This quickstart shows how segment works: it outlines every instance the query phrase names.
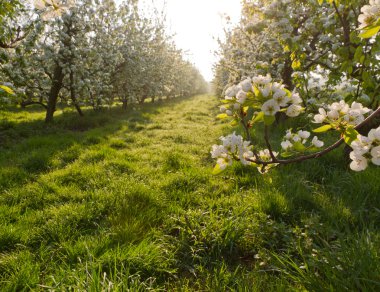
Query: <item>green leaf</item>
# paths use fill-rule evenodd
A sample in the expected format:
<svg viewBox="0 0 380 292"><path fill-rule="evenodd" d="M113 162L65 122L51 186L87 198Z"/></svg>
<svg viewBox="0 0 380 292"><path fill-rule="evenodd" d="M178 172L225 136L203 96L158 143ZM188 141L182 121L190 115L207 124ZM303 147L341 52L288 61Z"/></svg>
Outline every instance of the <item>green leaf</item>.
<svg viewBox="0 0 380 292"><path fill-rule="evenodd" d="M374 27L370 27L366 29L360 34L359 33L359 37L363 38L367 39L365 38L370 38L378 33L380 29L380 26L376 26Z"/></svg>
<svg viewBox="0 0 380 292"><path fill-rule="evenodd" d="M292 63L292 69L297 70L301 67L301 62L298 60L294 60Z"/></svg>
<svg viewBox="0 0 380 292"><path fill-rule="evenodd" d="M212 172L213 175L217 175L222 173L224 170L221 169L219 164L216 164Z"/></svg>
<svg viewBox="0 0 380 292"><path fill-rule="evenodd" d="M300 142L296 142L293 144L293 148L297 151L300 152L304 152L306 149L306 147Z"/></svg>
<svg viewBox="0 0 380 292"><path fill-rule="evenodd" d="M264 115L264 121L265 125L269 126L269 125L273 124L275 120L275 116L270 116Z"/></svg>
<svg viewBox="0 0 380 292"><path fill-rule="evenodd" d="M13 94L15 94L13 90L7 86L3 85L0 85L0 88L9 94L15 95Z"/></svg>
<svg viewBox="0 0 380 292"><path fill-rule="evenodd" d="M253 92L256 100L260 100L264 98L263 97L261 92L255 85L253 88Z"/></svg>
<svg viewBox="0 0 380 292"><path fill-rule="evenodd" d="M246 118L247 120L251 120L254 114L254 109L251 107L248 108L246 114L247 112Z"/></svg>
<svg viewBox="0 0 380 292"><path fill-rule="evenodd" d="M321 149L314 146L307 148L307 151L312 152L317 152L321 150Z"/></svg>
<svg viewBox="0 0 380 292"><path fill-rule="evenodd" d="M282 155L281 156L284 158L288 158L294 155L292 154L294 153L288 152L284 152L280 154Z"/></svg>
<svg viewBox="0 0 380 292"><path fill-rule="evenodd" d="M264 120L264 112L259 112L252 121L254 123L259 122L263 120Z"/></svg>
<svg viewBox="0 0 380 292"><path fill-rule="evenodd" d="M231 121L230 125L233 127L234 127L238 125L239 125L239 121L235 119Z"/></svg>
<svg viewBox="0 0 380 292"><path fill-rule="evenodd" d="M357 139L357 137L359 134L355 129L355 128L351 126L347 128L343 134L344 140L346 144L351 145L351 143Z"/></svg>
<svg viewBox="0 0 380 292"><path fill-rule="evenodd" d="M318 133L322 133L327 131L331 129L333 127L330 125L325 125L323 126L322 126L318 128L313 130L313 132Z"/></svg>
<svg viewBox="0 0 380 292"><path fill-rule="evenodd" d="M228 115L226 113L223 113L218 115L217 116L218 119L223 119L228 118Z"/></svg>
<svg viewBox="0 0 380 292"><path fill-rule="evenodd" d="M322 5L324 1L325 0L318 0L319 5Z"/></svg>
<svg viewBox="0 0 380 292"><path fill-rule="evenodd" d="M247 95L247 99L253 99L254 97L254 93L252 92L248 92Z"/></svg>
<svg viewBox="0 0 380 292"><path fill-rule="evenodd" d="M356 61L360 61L360 60L363 55L363 48L362 46L358 46L356 50L355 51L354 58Z"/></svg>

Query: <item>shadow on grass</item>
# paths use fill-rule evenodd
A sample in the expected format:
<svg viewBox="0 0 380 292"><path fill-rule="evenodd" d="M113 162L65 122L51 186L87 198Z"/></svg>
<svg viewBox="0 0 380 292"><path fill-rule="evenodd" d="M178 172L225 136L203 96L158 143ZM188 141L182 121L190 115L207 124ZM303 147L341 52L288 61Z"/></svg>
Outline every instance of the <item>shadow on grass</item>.
<svg viewBox="0 0 380 292"><path fill-rule="evenodd" d="M373 166L364 172L358 173L351 171L345 158L343 146L334 152L324 157L296 164L279 167L264 175L259 174L256 169L237 165L233 169L233 173L236 178L236 187L243 190L256 189L262 190L256 195L259 202L256 207L261 211L280 221L290 224L295 224L305 217L314 214L321 217L321 223L327 222L342 231L346 228L360 230L367 228L369 223L380 220L380 214L376 208L380 203L379 191L380 187L380 180L375 178L380 175L380 170Z"/></svg>
<svg viewBox="0 0 380 292"><path fill-rule="evenodd" d="M112 134L125 127L127 132L136 133L153 126L150 116L159 114L159 110L173 106L186 98L178 98L171 100L141 105L126 111L116 107L95 111L89 108L83 109L85 117L80 117L75 111L66 109L63 113L57 114L53 123L48 125L44 123L43 117L44 110L39 107L32 107L25 109L11 108L12 114L6 116L0 123L0 189L4 190L21 185L27 181L33 179L33 175L37 175L56 167L54 160L60 158L59 167L63 167L77 159L85 147L96 145L108 140ZM126 143L134 143L132 136L120 141L112 141L111 148L118 149L123 148Z"/></svg>

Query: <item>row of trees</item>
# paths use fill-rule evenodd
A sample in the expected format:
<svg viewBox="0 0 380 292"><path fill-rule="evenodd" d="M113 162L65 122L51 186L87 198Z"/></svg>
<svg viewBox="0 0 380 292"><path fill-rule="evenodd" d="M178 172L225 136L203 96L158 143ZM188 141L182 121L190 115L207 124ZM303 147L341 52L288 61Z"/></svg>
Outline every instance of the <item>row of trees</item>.
<svg viewBox="0 0 380 292"><path fill-rule="evenodd" d="M46 108L46 122L51 122L58 102L74 106L80 115L84 115L81 106L92 106L95 110L119 102L125 110L129 103L143 103L147 98L151 98L153 102L164 97L170 98L201 93L207 91L207 85L200 73L192 64L185 60L182 52L176 48L171 39L166 33L162 19L143 16L139 9L137 0L126 0L119 6L112 0L42 1L35 1L35 6L21 5L13 6L12 11L2 17L3 28L0 36L2 45L0 49L1 80L9 82L13 85L22 106L38 104Z"/></svg>

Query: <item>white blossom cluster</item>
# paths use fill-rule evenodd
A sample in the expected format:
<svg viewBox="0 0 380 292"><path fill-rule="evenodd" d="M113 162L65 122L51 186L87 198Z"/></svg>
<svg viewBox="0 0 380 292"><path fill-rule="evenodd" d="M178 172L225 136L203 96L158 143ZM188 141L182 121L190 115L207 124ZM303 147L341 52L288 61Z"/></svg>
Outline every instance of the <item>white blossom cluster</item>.
<svg viewBox="0 0 380 292"><path fill-rule="evenodd" d="M365 170L368 166L369 159L374 165L380 166L380 127L377 128L370 131L367 136L358 135L357 140L351 143L350 147L351 146L353 150L350 154L350 157L352 161L350 164L350 168L355 171L361 171Z"/></svg>
<svg viewBox="0 0 380 292"><path fill-rule="evenodd" d="M268 162L272 161L272 157L270 152L269 149L259 150L258 155L259 159L263 161ZM266 173L272 168L278 165L276 162L275 164L271 164L264 166L266 167L258 166L257 169L261 174L265 174ZM275 151L272 151L273 156L276 157L277 157L279 153Z"/></svg>
<svg viewBox="0 0 380 292"><path fill-rule="evenodd" d="M47 20L59 17L66 12L72 7L75 5L75 0L68 0L64 2L65 1L59 0L34 0L34 5L37 10L40 10L44 12L41 14L41 18L46 21Z"/></svg>
<svg viewBox="0 0 380 292"><path fill-rule="evenodd" d="M248 141L244 141L243 137L235 134L235 131L234 133L225 137L220 137L221 142L222 140L222 145L212 145L211 157L217 159L217 163L222 171L228 166L232 164L233 160L240 160L244 165L248 165L251 163L248 159L253 157L252 147Z"/></svg>
<svg viewBox="0 0 380 292"><path fill-rule="evenodd" d="M261 108L265 115L269 116L273 116L283 108L287 108L285 112L287 116L292 117L296 117L303 111L303 107L301 106L302 100L297 92L293 92L290 94L286 91L284 85L276 82L272 82L272 78L268 75L266 76L259 76L252 79L253 86L257 89L265 100Z"/></svg>
<svg viewBox="0 0 380 292"><path fill-rule="evenodd" d="M358 18L358 20L360 24L360 28L364 28L369 26L373 24L379 20L380 18L380 0L370 0L368 5L363 6L361 9L361 13Z"/></svg>
<svg viewBox="0 0 380 292"><path fill-rule="evenodd" d="M355 126L359 124L365 120L365 115L372 111L361 104L362 103L354 102L352 103L351 108L345 101L341 100L343 101L333 103L333 104L327 106L328 110L327 111L323 108L319 108L319 114L315 115L313 122L318 124L325 123L339 123L343 122L349 125Z"/></svg>
<svg viewBox="0 0 380 292"><path fill-rule="evenodd" d="M260 150L255 156L252 150L252 145L250 145L250 142L244 140L242 136L238 135L234 132L234 133L225 137L220 137L222 144L220 145L213 145L210 153L212 157L217 160L217 165L221 171L225 170L228 166L232 165L233 161L240 161L244 165L256 165L251 161L257 158L264 162L268 162L272 161L272 157L270 152L268 149ZM263 167L259 165L257 168L260 173L265 173L271 168L276 166L278 164L270 164ZM272 150L273 157L277 157L279 153Z"/></svg>
<svg viewBox="0 0 380 292"><path fill-rule="evenodd" d="M234 85L228 88L225 93L225 100L236 101L233 105L227 106L225 105L220 108L221 112L225 113L229 116L233 116L233 111L239 109L246 102L249 91L250 92L260 96L255 96L260 102L264 101L261 107L262 112L268 116L273 116L283 108L287 116L292 117L296 117L303 111L303 107L301 106L302 100L297 92L290 93L286 90L284 85L276 82L272 82L272 79L270 75L264 76L260 75L252 78L247 78L237 85Z"/></svg>
<svg viewBox="0 0 380 292"><path fill-rule="evenodd" d="M267 149L263 149L265 150L260 150L258 154L259 158L263 161L267 161L267 162L272 160L272 158L270 154L270 151ZM272 151L273 156L276 157L278 156L278 152Z"/></svg>
<svg viewBox="0 0 380 292"><path fill-rule="evenodd" d="M301 143L299 144L305 145L308 141L311 135L311 133L307 131L300 130L296 133L292 133L292 131L291 130L287 130L286 134L283 141L281 142L281 146L283 150L288 151L293 150L296 143ZM311 147L320 148L324 146L324 142L319 140L317 136L314 136L312 140L311 141Z"/></svg>
<svg viewBox="0 0 380 292"><path fill-rule="evenodd" d="M233 111L236 110L240 109L242 105L243 105L247 98L247 94L248 92L252 92L252 87L251 80L248 78L243 81L238 84L239 85L234 85L228 88L225 93L225 99L230 101L234 100L236 102L235 103L229 106L225 105L220 107L221 113L225 113L229 116L233 116Z"/></svg>

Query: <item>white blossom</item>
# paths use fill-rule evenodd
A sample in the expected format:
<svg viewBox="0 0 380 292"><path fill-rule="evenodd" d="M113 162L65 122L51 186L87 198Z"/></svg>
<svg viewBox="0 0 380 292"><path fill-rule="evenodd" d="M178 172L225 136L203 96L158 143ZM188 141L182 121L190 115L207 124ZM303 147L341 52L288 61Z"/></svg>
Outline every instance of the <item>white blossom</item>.
<svg viewBox="0 0 380 292"><path fill-rule="evenodd" d="M260 75L252 78L252 83L255 84L260 85L264 85L269 84L272 80L271 76L270 75L264 76Z"/></svg>
<svg viewBox="0 0 380 292"><path fill-rule="evenodd" d="M241 90L237 93L236 98L238 103L243 104L245 101L247 97L247 92L246 92L242 90Z"/></svg>
<svg viewBox="0 0 380 292"><path fill-rule="evenodd" d="M370 0L369 5L366 5L361 8L361 14L359 15L358 20L360 24L360 28L364 28L368 26L373 24L375 22L380 18L380 2L377 0Z"/></svg>
<svg viewBox="0 0 380 292"><path fill-rule="evenodd" d="M359 134L357 137L357 140L353 141L350 146L356 154L361 155L368 153L371 147L371 140L367 137L363 136Z"/></svg>
<svg viewBox="0 0 380 292"><path fill-rule="evenodd" d="M75 1L73 0L67 0L64 4L62 0L35 0L34 3L35 8L42 11L41 18L46 21L47 20L54 18L59 17L64 13L68 11L69 9L75 5Z"/></svg>
<svg viewBox="0 0 380 292"><path fill-rule="evenodd" d="M310 132L306 131L304 131L300 130L299 132L298 130L298 135L303 139L308 139L310 136L311 135Z"/></svg>
<svg viewBox="0 0 380 292"><path fill-rule="evenodd" d="M303 109L300 105L294 104L293 104L287 108L286 115L290 117L295 117L299 116L299 115L303 110Z"/></svg>
<svg viewBox="0 0 380 292"><path fill-rule="evenodd" d="M292 139L293 135L291 131L292 130L287 130L286 133L285 138L289 140Z"/></svg>
<svg viewBox="0 0 380 292"><path fill-rule="evenodd" d="M47 4L45 0L35 0L34 3L33 2L35 8L39 10L45 9L46 5Z"/></svg>
<svg viewBox="0 0 380 292"><path fill-rule="evenodd" d="M368 162L366 158L364 156L356 154L356 153L352 151L350 154L350 157L352 161L350 164L350 168L355 171L361 171L365 170L368 166Z"/></svg>
<svg viewBox="0 0 380 292"><path fill-rule="evenodd" d="M380 127L376 128L378 129L371 129L368 134L368 137L371 142L380 142Z"/></svg>
<svg viewBox="0 0 380 292"><path fill-rule="evenodd" d="M312 140L312 143L315 147L320 148L324 146L324 142L319 140L318 137L314 136Z"/></svg>
<svg viewBox="0 0 380 292"><path fill-rule="evenodd" d="M294 145L288 140L284 140L286 141L281 142L281 146L285 151L292 147Z"/></svg>
<svg viewBox="0 0 380 292"><path fill-rule="evenodd" d="M290 102L293 104L301 104L302 102L302 100L299 94L300 93L292 92L291 96L290 97Z"/></svg>
<svg viewBox="0 0 380 292"><path fill-rule="evenodd" d="M352 110L354 111L350 111L344 116L344 120L350 124L353 125L358 125L364 121L365 119L363 115L363 114L360 113L360 111L358 111Z"/></svg>
<svg viewBox="0 0 380 292"><path fill-rule="evenodd" d="M328 106L328 107L330 111L334 111L338 112L338 115L342 115L346 114L349 110L350 108L348 104L345 101L341 100L340 102L336 102Z"/></svg>
<svg viewBox="0 0 380 292"><path fill-rule="evenodd" d="M271 87L268 85L267 84L264 88L260 89L260 91L263 96L263 97L267 97L269 96L271 91Z"/></svg>
<svg viewBox="0 0 380 292"><path fill-rule="evenodd" d="M222 145L213 145L212 148L211 154L212 158L227 157L228 152L227 152L226 148Z"/></svg>
<svg viewBox="0 0 380 292"><path fill-rule="evenodd" d="M322 108L319 108L319 114L315 115L314 118L313 123L322 123L326 120L327 116L326 110Z"/></svg>
<svg viewBox="0 0 380 292"><path fill-rule="evenodd" d="M243 91L247 92L252 91L252 83L250 79L248 78L244 80L240 83L240 85Z"/></svg>
<svg viewBox="0 0 380 292"><path fill-rule="evenodd" d="M271 152L267 149L263 149L265 150L260 150L258 154L261 160L266 161L271 161L272 159L270 153ZM274 157L277 157L278 156L278 152L272 151L272 155L273 153Z"/></svg>
<svg viewBox="0 0 380 292"><path fill-rule="evenodd" d="M225 170L227 167L228 166L232 164L232 159L228 158L218 158L217 160L217 164L218 164L221 170Z"/></svg>
<svg viewBox="0 0 380 292"><path fill-rule="evenodd" d="M280 112L280 107L273 99L269 99L271 100L266 101L262 106L261 110L263 111L265 115L270 116L274 116L279 110Z"/></svg>
<svg viewBox="0 0 380 292"><path fill-rule="evenodd" d="M287 106L288 100L287 95L286 97L286 92L281 89L278 89L273 95L273 99L280 107L284 107Z"/></svg>
<svg viewBox="0 0 380 292"><path fill-rule="evenodd" d="M225 100L226 99L227 99L235 97L238 92L239 92L240 88L238 86L234 85L230 87L226 90L225 94L226 96Z"/></svg>
<svg viewBox="0 0 380 292"><path fill-rule="evenodd" d="M297 134L294 134L292 138L293 141L296 142L301 142L302 138Z"/></svg>
<svg viewBox="0 0 380 292"><path fill-rule="evenodd" d="M380 146L375 146L377 147L373 147L371 151L372 160L371 160L373 164L378 165L376 166L380 166Z"/></svg>
<svg viewBox="0 0 380 292"><path fill-rule="evenodd" d="M365 107L360 103L354 101L351 106L351 110L356 111L357 111L361 114L363 115L369 113L371 110Z"/></svg>
<svg viewBox="0 0 380 292"><path fill-rule="evenodd" d="M251 164L250 160L253 156L252 147L249 141L244 141L242 136L238 135L234 133L225 137L219 137L223 145L213 145L212 147L211 154L212 158L217 159L217 163L222 171L229 165L231 165L233 160L237 158L245 165Z"/></svg>

